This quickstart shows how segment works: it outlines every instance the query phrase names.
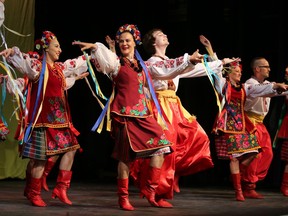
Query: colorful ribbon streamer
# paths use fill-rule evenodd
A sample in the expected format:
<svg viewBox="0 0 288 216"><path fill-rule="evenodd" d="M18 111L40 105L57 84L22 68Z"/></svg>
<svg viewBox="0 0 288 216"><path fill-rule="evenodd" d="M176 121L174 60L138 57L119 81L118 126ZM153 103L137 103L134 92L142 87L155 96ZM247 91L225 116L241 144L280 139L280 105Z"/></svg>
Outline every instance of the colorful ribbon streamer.
<svg viewBox="0 0 288 216"><path fill-rule="evenodd" d="M149 87L150 92L154 103L156 107L162 121L162 124L160 120L160 124L164 129L168 129L166 122L163 117L159 103L157 97L155 93L154 88L150 79L150 77L148 73L148 70L145 64L138 51L136 49L135 52L136 57L139 61L145 73L147 82Z"/></svg>
<svg viewBox="0 0 288 216"><path fill-rule="evenodd" d="M108 100L104 95L101 90L95 74L93 69L89 60L89 58L88 54L84 51L83 52L88 66L88 70L95 84L96 94L102 98L106 100Z"/></svg>
<svg viewBox="0 0 288 216"><path fill-rule="evenodd" d="M2 97L1 104L0 113L2 121L7 128L8 126L8 125L2 111L4 106L4 104L6 97L6 83L5 79L3 79L2 90Z"/></svg>
<svg viewBox="0 0 288 216"><path fill-rule="evenodd" d="M3 63L4 63L3 65L1 61L0 64L0 66L4 69L7 75L8 80L11 85L11 89L16 99L17 106L16 110L20 108L21 106L25 108L24 97L21 90L16 83L10 70L9 71L10 66L7 63L4 57L3 58ZM12 113L16 113L16 119L18 120L17 112L15 111ZM5 94L4 96L2 95L3 98L6 98L6 89L5 90ZM6 86L4 87L6 88Z"/></svg>
<svg viewBox="0 0 288 216"><path fill-rule="evenodd" d="M32 133L32 129L33 129L36 122L41 112L42 108L42 104L44 97L49 74L48 73L46 62L46 55L44 51L44 55L42 64L42 68L40 74L38 87L37 91L37 95L33 110L32 116L30 121L27 126L24 136L24 143L28 142ZM38 110L37 114L36 114L38 103L39 105L40 94L42 90L42 95L43 95L41 103Z"/></svg>
<svg viewBox="0 0 288 216"><path fill-rule="evenodd" d="M222 98L224 98L222 94L222 92L219 88L218 91L215 86L213 77L215 77L215 79L219 79L219 78L216 74L209 66L207 62L208 55L206 54L205 54L203 59L202 62L204 64L207 75L210 81L214 91L216 97L216 101L218 108L218 114L219 116L221 112L224 105L223 101L222 99L222 103L219 98L219 94L221 94L222 96Z"/></svg>

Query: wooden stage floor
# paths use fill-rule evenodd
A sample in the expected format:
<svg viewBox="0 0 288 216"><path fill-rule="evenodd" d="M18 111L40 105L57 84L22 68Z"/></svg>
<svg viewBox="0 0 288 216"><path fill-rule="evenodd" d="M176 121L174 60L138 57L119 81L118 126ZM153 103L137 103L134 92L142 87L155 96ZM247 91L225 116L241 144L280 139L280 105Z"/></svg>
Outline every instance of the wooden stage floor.
<svg viewBox="0 0 288 216"><path fill-rule="evenodd" d="M182 187L180 193L175 194L174 199L170 201L175 207L171 209L156 208L151 206L146 199L141 199L138 194L138 190L134 186L130 186L130 202L135 206L135 211L124 211L119 209L117 202L116 185L110 183L105 184L81 182L72 182L68 194L74 205L68 206L61 203L58 199L54 200L51 197L51 190L48 192L43 191L42 196L49 206L45 207L37 207L31 206L29 201L23 196L24 180L0 180L0 216L32 216L36 215L45 216L80 216L84 215L91 216L97 215L102 216L123 216L121 215L138 216L154 215L161 216L193 216L224 215L228 216L247 215L259 215L280 216L288 215L288 197L284 197L279 191L279 189L264 189L258 190L266 197L263 199L247 199L243 202L235 201L234 193L232 186L220 187ZM50 188L54 186L54 182L48 182Z"/></svg>

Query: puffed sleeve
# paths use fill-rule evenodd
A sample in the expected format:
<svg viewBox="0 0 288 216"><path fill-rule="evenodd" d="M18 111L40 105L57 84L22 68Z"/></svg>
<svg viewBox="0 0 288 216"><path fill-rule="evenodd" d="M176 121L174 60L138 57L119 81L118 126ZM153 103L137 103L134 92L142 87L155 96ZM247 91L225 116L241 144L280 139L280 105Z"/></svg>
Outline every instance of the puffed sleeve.
<svg viewBox="0 0 288 216"><path fill-rule="evenodd" d="M62 63L62 66L61 66L65 77L76 77L80 75L85 72L87 72L88 68L86 58L84 55L78 57L73 59L69 59Z"/></svg>
<svg viewBox="0 0 288 216"><path fill-rule="evenodd" d="M68 59L64 62L57 62L57 63L61 68L65 77L66 85L66 89L68 89L72 87L74 85L77 78L79 76L83 73L84 73L88 71L88 67L86 59L87 58L83 55L73 59ZM88 59L88 56L87 57Z"/></svg>
<svg viewBox="0 0 288 216"><path fill-rule="evenodd" d="M12 64L19 72L25 75L30 79L34 80L38 78L40 71L41 67L41 63L38 59L32 58L30 58L30 56L28 54L22 53L18 47L14 47L12 48L14 51L14 55L7 58L8 63Z"/></svg>
<svg viewBox="0 0 288 216"><path fill-rule="evenodd" d="M73 87L74 83L75 85L76 78L74 77L67 77L65 78L66 84L66 90L71 89L69 88Z"/></svg>
<svg viewBox="0 0 288 216"><path fill-rule="evenodd" d="M98 71L105 74L109 75L111 78L111 75L116 76L118 72L121 65L119 59L117 55L109 49L103 44L98 42L96 42L97 48L96 50L92 50L91 53L91 60L94 64L97 70Z"/></svg>

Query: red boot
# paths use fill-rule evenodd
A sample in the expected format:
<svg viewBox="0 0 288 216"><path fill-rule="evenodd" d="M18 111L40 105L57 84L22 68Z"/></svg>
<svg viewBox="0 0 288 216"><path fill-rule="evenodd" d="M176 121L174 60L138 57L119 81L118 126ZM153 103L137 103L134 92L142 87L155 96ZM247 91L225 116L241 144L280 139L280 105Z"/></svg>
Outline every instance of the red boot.
<svg viewBox="0 0 288 216"><path fill-rule="evenodd" d="M52 194L52 198L55 199L58 197L63 203L70 205L72 205L72 202L68 199L67 194L67 190L70 186L71 179L72 175L72 171L60 170L59 169L59 174L58 174L56 186L53 191Z"/></svg>
<svg viewBox="0 0 288 216"><path fill-rule="evenodd" d="M30 187L30 182L31 182L30 178L31 178L30 170L26 169L26 184L24 190L24 196L27 197Z"/></svg>
<svg viewBox="0 0 288 216"><path fill-rule="evenodd" d="M125 179L119 179L117 180L118 192L118 202L121 209L129 211L133 211L134 209L134 208L131 204L128 197L129 195L128 191L129 179L127 178Z"/></svg>
<svg viewBox="0 0 288 216"><path fill-rule="evenodd" d="M262 199L265 197L254 190L256 189L256 184L254 183L246 182L242 182L243 192L244 197L248 198L257 199Z"/></svg>
<svg viewBox="0 0 288 216"><path fill-rule="evenodd" d="M180 191L179 183L179 179L180 177L176 174L174 175L173 188L176 193L179 193Z"/></svg>
<svg viewBox="0 0 288 216"><path fill-rule="evenodd" d="M47 206L47 205L43 200L41 196L41 178L36 178L30 177L30 186L27 194L27 198L34 206L43 207Z"/></svg>
<svg viewBox="0 0 288 216"><path fill-rule="evenodd" d="M233 180L233 184L235 192L236 200L239 201L244 201L245 199L242 192L241 183L241 178L240 173L236 173L238 174L231 174L232 180Z"/></svg>
<svg viewBox="0 0 288 216"><path fill-rule="evenodd" d="M288 196L288 173L285 173L284 171L281 187L281 192L282 192L284 196Z"/></svg>
<svg viewBox="0 0 288 216"><path fill-rule="evenodd" d="M149 167L148 174L148 176L146 184L142 189L141 187L141 196L146 198L151 205L156 207L160 207L156 200L155 201L156 189L158 186L159 180L161 172L161 168L159 168Z"/></svg>
<svg viewBox="0 0 288 216"><path fill-rule="evenodd" d="M165 208L173 208L173 205L163 198L160 197L156 195L155 198L156 203L157 201L158 207Z"/></svg>
<svg viewBox="0 0 288 216"><path fill-rule="evenodd" d="M49 191L49 190L46 180L48 175L52 169L54 167L55 163L51 158L48 158L48 161L47 159L45 167L42 177L42 187L45 191Z"/></svg>

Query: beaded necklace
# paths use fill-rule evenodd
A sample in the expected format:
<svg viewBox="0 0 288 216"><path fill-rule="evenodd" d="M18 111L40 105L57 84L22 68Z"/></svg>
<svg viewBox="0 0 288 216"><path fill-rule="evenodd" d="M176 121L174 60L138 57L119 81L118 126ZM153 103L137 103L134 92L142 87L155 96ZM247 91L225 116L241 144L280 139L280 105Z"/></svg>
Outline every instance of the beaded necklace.
<svg viewBox="0 0 288 216"><path fill-rule="evenodd" d="M121 65L122 65L126 64L136 72L138 73L143 71L141 70L143 69L139 61L140 60L132 59L132 61L125 57L124 57L122 58L121 59Z"/></svg>

